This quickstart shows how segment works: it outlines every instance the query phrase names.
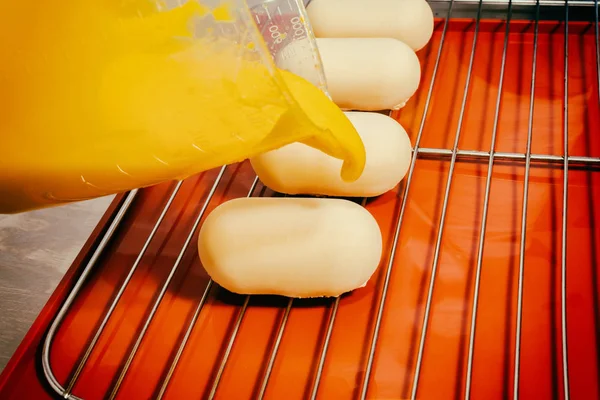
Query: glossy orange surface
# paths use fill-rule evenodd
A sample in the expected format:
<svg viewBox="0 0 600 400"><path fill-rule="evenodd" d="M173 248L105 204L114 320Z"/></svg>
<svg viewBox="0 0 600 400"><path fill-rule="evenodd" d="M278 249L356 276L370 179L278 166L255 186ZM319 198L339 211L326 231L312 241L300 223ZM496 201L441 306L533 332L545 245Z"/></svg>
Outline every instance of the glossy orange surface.
<svg viewBox="0 0 600 400"><path fill-rule="evenodd" d="M475 275L488 163L486 159L476 161L459 158L454 169L417 391L421 399L463 398L465 390ZM396 251L367 397L371 399L408 399L412 387L450 159L420 155L417 160ZM563 177L562 163L533 162L530 170L522 317L519 394L521 399L562 399L561 248ZM471 394L474 399L512 399L519 262L525 166L524 161L496 161L493 170L475 332ZM101 399L109 392L210 190L218 171L211 171L184 182L74 387L74 394L85 399ZM570 166L568 185L567 309L568 359L571 399L590 399L600 397L600 310L598 269L600 241L600 175L598 169ZM175 185L166 184L142 190L123 224L56 334L49 357L58 381L65 385L108 306L136 258ZM156 396L208 281L196 252L196 231L118 392L118 399L149 398ZM354 399L360 394L388 257L367 286L341 298L318 391L318 399ZM204 399L209 393L244 299L213 286L167 389L165 399ZM264 397L271 399L306 399L311 392L334 300L294 300ZM288 299L251 297L215 396L221 400L257 397ZM594 26L586 22L569 25L568 126L570 156L600 157L600 109ZM452 20L449 27L420 146L451 149L457 130L474 32L473 21ZM532 153L562 155L564 113L564 25L542 21L539 28L533 124ZM481 24L459 145L462 150L490 150L504 39L505 23L486 21ZM495 150L524 153L527 140L533 47L533 23L512 21ZM32 372L40 356L24 348L0 379L0 398L51 398L42 374ZM432 42L419 53L424 73L420 91L405 108L394 114L410 134L413 146L418 133L442 32L442 22L438 21ZM386 254L390 253L405 184L366 204L381 226ZM228 199L246 196L255 176L248 163L228 167L206 212ZM42 332L58 305L50 303L31 334L27 349L39 347ZM272 195L259 184L253 195ZM63 297L72 276L58 294Z"/></svg>

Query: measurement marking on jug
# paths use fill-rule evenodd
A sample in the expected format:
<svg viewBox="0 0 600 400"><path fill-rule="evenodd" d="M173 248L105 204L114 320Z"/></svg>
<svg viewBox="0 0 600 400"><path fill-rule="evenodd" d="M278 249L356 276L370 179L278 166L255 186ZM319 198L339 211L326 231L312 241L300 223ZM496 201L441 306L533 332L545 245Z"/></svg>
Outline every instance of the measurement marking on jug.
<svg viewBox="0 0 600 400"><path fill-rule="evenodd" d="M299 39L304 39L306 36L306 31L303 24L301 19L297 16L291 18L290 23L292 24L292 28L294 32L294 38Z"/></svg>
<svg viewBox="0 0 600 400"><path fill-rule="evenodd" d="M286 34L279 31L279 27L276 25L272 25L269 27L270 37L274 39L276 44L279 44L283 42L287 35Z"/></svg>
<svg viewBox="0 0 600 400"><path fill-rule="evenodd" d="M263 4L263 9L264 7L265 13L266 13L269 20L273 19L272 18L269 12L268 7L266 4Z"/></svg>

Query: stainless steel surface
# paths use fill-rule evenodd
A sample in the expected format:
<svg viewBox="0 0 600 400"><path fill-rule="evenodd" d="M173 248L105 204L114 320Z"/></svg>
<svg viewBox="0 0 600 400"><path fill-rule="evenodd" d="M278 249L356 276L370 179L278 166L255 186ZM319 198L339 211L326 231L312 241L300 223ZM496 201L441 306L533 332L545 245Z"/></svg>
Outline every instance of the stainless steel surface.
<svg viewBox="0 0 600 400"><path fill-rule="evenodd" d="M479 30L482 4L484 0L479 0L475 27L470 58L458 123L455 136L444 197L437 238L434 252L432 270L429 285L423 320L423 326L419 343L419 349L417 355L417 359L411 394L411 399L415 400L417 396L419 380L427 332L435 282L440 258L441 245L445 226L451 188L457 157L458 148L462 131L462 127L467 103L471 78L476 52L476 47Z"/></svg>
<svg viewBox="0 0 600 400"><path fill-rule="evenodd" d="M503 90L504 78L508 48L510 28L510 22L512 15L512 2L509 2L508 6L502 58L497 97L494 115L494 122L490 150L490 155L488 163L488 168L483 206L483 210L478 247L475 282L474 285L474 291L469 342L465 390L465 400L469 400L471 387L475 338L478 305L483 258L485 242L487 219L489 208L493 168L495 156L495 148L497 139L498 127Z"/></svg>
<svg viewBox="0 0 600 400"><path fill-rule="evenodd" d="M184 255L188 248L192 240L194 234L200 223L202 218L206 212L209 204L214 195L222 177L227 167L223 165L195 221L167 278L145 322L143 327L140 332L133 347L130 352L126 362L121 371L110 395L111 400L115 398L122 382L129 369L130 365L134 358L152 320L157 311L160 304L176 271L180 265ZM176 190L174 190L172 197L167 205L164 209L164 213L170 207L171 201L176 195ZM156 230L162 221L162 214L154 227ZM180 188L181 180L177 185L176 189ZM126 286L125 282L122 289Z"/></svg>
<svg viewBox="0 0 600 400"><path fill-rule="evenodd" d="M182 183L178 183L169 199L165 208L159 217L158 222L152 231L135 261L121 288L117 294L111 306L107 312L105 317L85 352L65 390L67 395L70 393L78 377L82 370L83 366L87 360L99 337L123 292L125 287L131 278L137 267L143 255L147 249L152 238L155 235L158 225L164 218L166 211L172 202ZM95 259L91 259L86 268L93 266ZM126 212L127 209L121 208L120 214ZM135 192L131 192L129 196L135 196ZM47 336L52 338L53 331ZM49 346L47 339L45 346ZM66 308L70 305L67 301ZM65 307L61 308L61 312ZM57 320L61 320L60 316Z"/></svg>
<svg viewBox="0 0 600 400"><path fill-rule="evenodd" d="M246 296L243 304L238 314L234 328L230 337L228 343L226 350L222 359L216 376L213 383L208 399L211 400L215 397L221 377L223 373L234 343L241 325L242 319L249 304L250 296Z"/></svg>
<svg viewBox="0 0 600 400"><path fill-rule="evenodd" d="M594 0L594 14L596 50L596 60L597 78L598 100L599 105L600 103L600 21L599 12L600 0Z"/></svg>
<svg viewBox="0 0 600 400"><path fill-rule="evenodd" d="M525 163L524 187L523 196L523 208L521 220L521 234L519 256L518 290L517 295L517 311L515 335L515 349L514 372L513 397L518 400L519 380L520 356L523 298L523 288L526 238L527 206L528 201L529 181L531 162L531 156L533 125L533 119L535 92L535 84L537 61L538 30L539 28L538 20L536 20L534 31L533 53L532 78L530 93L529 115Z"/></svg>
<svg viewBox="0 0 600 400"><path fill-rule="evenodd" d="M110 203L113 197L108 197L46 209L12 215L0 215L0 371L2 371L33 322L82 247Z"/></svg>
<svg viewBox="0 0 600 400"><path fill-rule="evenodd" d="M341 297L337 297L334 302L331 308L331 312L329 318L327 331L319 359L318 367L313 384L310 400L314 400L316 399L323 370L328 349L338 308L339 308L340 298Z"/></svg>
<svg viewBox="0 0 600 400"><path fill-rule="evenodd" d="M566 15L564 10L565 0L539 0L540 9L538 14L537 6L538 2L535 0L484 0L484 6L482 10L481 18L486 19L505 19L509 1L512 5L512 19L517 20L527 19L528 20L553 20L564 21ZM435 16L441 18L445 17L448 4L452 1L454 2L453 18L472 18L478 7L479 0L433 0L429 0ZM594 21L594 14L595 0L569 0L569 21Z"/></svg>
<svg viewBox="0 0 600 400"><path fill-rule="evenodd" d="M268 365L263 379L258 397L259 400L263 400L267 387L268 383L278 351L288 319L293 303L293 298L289 298L287 306L282 318L275 343L270 355Z"/></svg>
<svg viewBox="0 0 600 400"><path fill-rule="evenodd" d="M562 209L561 268L561 327L562 349L562 370L563 380L564 400L570 400L568 363L567 318L567 232L568 206L568 185L569 166L568 155L569 151L568 96L569 81L568 76L569 32L569 1L565 0L565 18L564 31L565 35L564 46L564 96L563 105L564 109L563 138L564 152L563 175L563 200Z"/></svg>
<svg viewBox="0 0 600 400"><path fill-rule="evenodd" d="M360 398L362 400L366 399L379 333L393 265L402 224L406 209L407 200L420 148L419 147L423 135L426 118L432 97L443 49L444 42L452 12L454 2L452 1L449 6L445 20L431 81L413 152L413 155L408 173L406 179L399 216L396 222L393 243L387 263L384 282L381 297L379 301L375 327L371 340L365 374L363 379Z"/></svg>
<svg viewBox="0 0 600 400"><path fill-rule="evenodd" d="M74 300L78 292L84 283L104 249L109 242L136 196L139 191L135 190L129 193L120 207L115 217L94 252L62 307L50 327L48 333L48 337L52 337L55 333L68 308ZM42 359L42 368L51 387L58 392L63 392L65 391L51 371L49 354L50 350L50 345L47 340L44 344L44 349Z"/></svg>
<svg viewBox="0 0 600 400"><path fill-rule="evenodd" d="M217 375L215 379L209 395L209 399L213 399L216 394L221 377L223 373L235 341L244 316L250 300L250 296L248 294L245 298L243 305L239 312L234 329L229 339L227 349L221 361ZM256 177L246 197L251 197L258 182L258 177Z"/></svg>
<svg viewBox="0 0 600 400"><path fill-rule="evenodd" d="M52 324L44 343L42 358L44 373L52 388L64 398L73 399L77 400L79 398L69 393L76 382L77 376L73 376L66 388L63 388L57 380L52 370L49 358L49 351L54 335L64 316L94 265L98 254L100 254L116 228L127 211L137 192L137 190L130 192L106 234L103 238L95 253L86 266L83 273L77 281L73 289ZM200 222L201 217L207 206L226 168L224 165L214 184L213 189L206 200L202 212L198 217L190 235L181 253L185 251L191 239L193 232ZM146 244L151 240L180 187L179 182L174 189L170 198L164 208L148 238ZM121 288L123 291L130 278L137 266L139 257L134 263L127 278ZM113 306L117 303L122 293L116 295L113 302ZM101 324L95 336L99 336L105 324ZM93 340L88 347L90 353L97 340ZM86 364L84 359L77 368L81 368ZM118 385L116 385L113 392L114 395L118 389ZM141 253L148 247L145 244ZM175 269L180 261L177 261L174 267ZM111 311L110 308L105 319ZM127 371L125 368L123 374Z"/></svg>

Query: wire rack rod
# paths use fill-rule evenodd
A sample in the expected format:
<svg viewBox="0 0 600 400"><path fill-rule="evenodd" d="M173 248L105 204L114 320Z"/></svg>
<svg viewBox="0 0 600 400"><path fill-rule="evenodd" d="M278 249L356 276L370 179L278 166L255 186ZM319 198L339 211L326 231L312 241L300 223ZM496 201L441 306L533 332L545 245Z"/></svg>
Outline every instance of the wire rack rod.
<svg viewBox="0 0 600 400"><path fill-rule="evenodd" d="M509 2L508 8L500 73L495 111L494 122L490 149L490 153L483 206L483 211L479 237L478 250L475 279L470 331L465 390L465 399L469 400L470 396L475 338L478 304L485 238L490 197L495 150L497 136L501 102L502 98L505 69L506 64L512 7L512 2Z"/></svg>
<svg viewBox="0 0 600 400"><path fill-rule="evenodd" d="M568 92L569 84L568 72L569 32L569 1L565 0L564 49L564 154L563 189L562 223L561 266L561 316L562 350L562 364L563 380L564 400L569 400L570 396L569 384L567 330L567 233L568 203L568 180L569 168L568 155L569 151L568 116Z"/></svg>
<svg viewBox="0 0 600 400"><path fill-rule="evenodd" d="M598 102L600 106L600 30L599 7L599 0L595 0L595 32L596 56L597 78L598 98Z"/></svg>
<svg viewBox="0 0 600 400"><path fill-rule="evenodd" d="M163 381L160 389L157 395L157 400L162 399L171 380L173 374L178 364L182 354L186 346L194 326L201 311L208 297L208 295L213 285L213 281L209 280L199 303L187 328L184 336L175 356Z"/></svg>
<svg viewBox="0 0 600 400"><path fill-rule="evenodd" d="M565 0L540 0L540 12L536 17L536 0L491 0L484 0L485 8L482 14L482 19L502 21L506 19L506 12L509 2L511 1L512 5L512 20L525 20L532 21L537 18L539 21L558 22L564 22L564 18L565 14L563 9L565 4ZM569 22L587 22L594 23L594 12L595 0L570 0ZM476 13L478 4L478 0L456 0L453 15L454 18L473 18ZM436 17L441 17L445 14L449 0L428 0L433 12Z"/></svg>
<svg viewBox="0 0 600 400"><path fill-rule="evenodd" d="M525 255L526 235L527 214L530 170L532 158L531 154L533 127L533 120L535 97L535 87L537 68L537 53L538 41L539 19L536 18L534 28L533 55L530 95L529 114L527 140L526 149L524 186L522 206L520 247L519 254L519 267L517 297L517 313L516 318L515 341L514 375L513 380L513 399L517 400L519 395L520 348L523 300L523 284ZM539 3L536 8L536 14L539 14Z"/></svg>
<svg viewBox="0 0 600 400"><path fill-rule="evenodd" d="M366 368L362 381L360 399L365 400L367 395L379 334L393 266L402 224L408 202L407 200L413 177L417 159L420 143L423 135L425 123L432 97L447 31L453 8L454 1L452 0L449 5L443 28L442 34L430 85L417 137L415 141L415 151L413 155L407 176L399 215L395 225L395 231L391 249L386 268L385 277L380 297L374 329L372 334Z"/></svg>
<svg viewBox="0 0 600 400"><path fill-rule="evenodd" d="M335 322L340 301L340 297L338 295L333 302L331 311L328 322L328 326L325 337L324 343L320 353L318 367L317 372L314 379L313 386L311 393L311 399L316 398L327 354L329 348L329 344ZM365 207L368 199L366 197L362 199L361 206Z"/></svg>
<svg viewBox="0 0 600 400"><path fill-rule="evenodd" d="M473 159L488 160L491 156L491 152L487 151L471 150L459 150L457 152L457 161L468 159ZM418 149L414 149L412 153L416 152L421 155L444 157L451 157L453 153L452 149L432 148L427 148L419 147ZM568 160L570 164L589 166L600 165L600 157L578 156L568 156ZM554 163L559 164L564 164L565 156L546 154L530 154L531 161ZM527 157L526 153L500 152L494 152L494 158L499 160L520 161L525 161Z"/></svg>
<svg viewBox="0 0 600 400"><path fill-rule="evenodd" d="M52 386L62 397L69 399L79 399L71 393L87 361L116 306L150 244L179 190L183 182L179 181L176 185L144 244L112 302L102 322L95 332L66 387L62 388L58 383L52 371L49 358L50 348L56 332L73 301L83 285L87 276L95 264L101 253L107 245L118 225L122 220L125 213L129 208L138 192L134 190L129 193L122 207L90 260L69 296L57 315L45 339L42 358L45 375ZM222 177L226 167L222 167L213 185L213 189L205 201L205 206L207 205ZM57 383L55 387L52 382Z"/></svg>
<svg viewBox="0 0 600 400"><path fill-rule="evenodd" d="M453 152L449 167L448 175L438 230L428 291L424 314L421 334L419 344L411 394L411 400L415 400L418 392L418 386L424 351L431 307L439 262L441 246L445 223L445 218L447 213L454 170L456 163L457 153L468 96L475 56L480 23L480 19L483 0L480 0L478 9L470 58L461 107L460 114L453 147Z"/></svg>
<svg viewBox="0 0 600 400"><path fill-rule="evenodd" d="M317 396L326 357L333 329L334 324L339 306L340 301L340 297L337 297L334 301L332 305L330 316L323 346L321 350L317 371L314 380L310 398L311 400L315 400Z"/></svg>
<svg viewBox="0 0 600 400"><path fill-rule="evenodd" d="M88 359L96 345L109 320L139 265L142 259L157 231L168 211L181 187L183 181L178 181L167 202L144 244L141 250L120 287L102 321L100 325L96 330L92 339L88 345L73 374L70 379L66 389L66 394L70 394L78 379Z"/></svg>
<svg viewBox="0 0 600 400"><path fill-rule="evenodd" d="M232 349L238 334L240 328L251 297L250 295L246 295L242 306L238 314L234 328L230 337L228 343L226 350L221 360L219 367L209 394L208 399L212 400L215 396L223 373L230 355ZM255 187L258 182L258 177L255 177L254 183L248 193L247 197L251 197Z"/></svg>
<svg viewBox="0 0 600 400"><path fill-rule="evenodd" d="M133 202L139 190L132 190L127 195L110 225L84 269L69 295L56 316L51 325L43 345L42 356L42 366L44 374L52 388L64 398L76 399L76 397L69 394L65 388L59 383L54 374L50 362L50 350L54 336L66 314L85 282L87 278L110 241Z"/></svg>
<svg viewBox="0 0 600 400"><path fill-rule="evenodd" d="M258 398L259 400L263 399L266 391L269 380L279 348L285 329L292 306L294 298L290 298L281 321L276 340L273 348L270 355L269 360L263 379L259 393Z"/></svg>
<svg viewBox="0 0 600 400"><path fill-rule="evenodd" d="M194 234L207 210L208 206L216 191L219 183L223 176L226 168L222 167L219 174L210 190L204 203L194 222L194 223L168 276L163 285L142 328L137 337L134 345L130 352L126 361L122 368L109 396L110 400L115 398L124 378L128 371L131 364L148 329L173 278L193 238ZM170 204L164 209L166 210Z"/></svg>
<svg viewBox="0 0 600 400"><path fill-rule="evenodd" d="M215 397L220 381L233 346L239 330L240 329L242 320L249 303L250 299L250 295L246 295L242 307L238 313L235 326L229 339L227 347L219 367L209 394L207 399L211 400Z"/></svg>
<svg viewBox="0 0 600 400"><path fill-rule="evenodd" d="M227 348L222 359L216 376L213 382L209 396L209 399L213 399L216 394L223 373L229 358L230 353L237 338L238 332L244 317L251 296L247 295L245 298L244 303L239 313L233 330L228 342ZM264 397L272 370L287 323L288 318L293 304L293 298L290 298L280 324L275 342L270 354L269 359L261 385L258 397L260 400ZM363 207L366 203L366 197L362 203ZM332 327L333 325L333 320L329 322ZM336 304L339 300L339 296L336 300Z"/></svg>
<svg viewBox="0 0 600 400"><path fill-rule="evenodd" d="M332 310L329 317L327 330L325 335L325 339L320 353L318 366L313 383L313 386L311 392L311 399L315 399L317 394L322 374L330 340L334 327L340 300L339 296L334 299L332 306ZM282 323L278 335L282 335L285 328L285 323ZM368 199L366 197L362 199L361 206L365 207ZM266 381L263 381L263 386L266 390ZM283 318L287 320L287 313ZM264 393L261 389L261 398ZM291 307L291 299L288 307ZM274 354L270 357L274 360ZM269 367L267 376L270 374Z"/></svg>
<svg viewBox="0 0 600 400"><path fill-rule="evenodd" d="M565 0L495 0L485 0L485 5L500 5L507 6L511 2L515 5L524 5L537 6L538 2L542 6L563 7L565 4ZM594 6L594 0L569 0L568 3L572 6ZM455 3L460 4L470 4L474 5L478 4L479 0L454 0ZM450 0L427 0L431 3L446 3L450 2Z"/></svg>
<svg viewBox="0 0 600 400"><path fill-rule="evenodd" d="M217 374L215 378L208 398L212 399L215 397L221 378L226 366L232 349L237 338L238 332L249 303L251 296L247 295L245 298L244 303L238 314L234 328L228 342L227 348L221 360ZM293 304L293 298L290 298L280 324L275 342L270 354L269 359L261 385L258 396L258 399L262 399L266 391L269 380L284 332L287 325L288 318ZM363 201L363 207L366 201L365 198ZM248 196L249 198L252 192L251 191ZM258 176L255 181L255 183L258 179Z"/></svg>
<svg viewBox="0 0 600 400"><path fill-rule="evenodd" d="M171 380L173 374L180 360L182 354L187 344L192 331L199 316L206 302L209 293L214 283L212 279L209 280L202 296L187 327L186 332L179 346L176 354L162 383L156 399L162 399ZM255 190L259 181L257 176L256 176L250 188L246 197L251 197ZM247 307L247 298L244 303L243 310ZM218 380L222 372L221 369L218 374ZM232 349L228 348L227 354Z"/></svg>

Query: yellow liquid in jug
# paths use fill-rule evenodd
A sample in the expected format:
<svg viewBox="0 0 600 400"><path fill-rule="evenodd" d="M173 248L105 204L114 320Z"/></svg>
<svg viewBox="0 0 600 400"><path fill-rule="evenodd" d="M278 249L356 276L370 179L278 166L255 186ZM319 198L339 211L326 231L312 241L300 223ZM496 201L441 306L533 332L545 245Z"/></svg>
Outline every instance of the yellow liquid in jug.
<svg viewBox="0 0 600 400"><path fill-rule="evenodd" d="M238 161L294 141L301 141L345 160L342 176L350 181L359 177L364 167L365 157L363 145L353 127L340 110L312 84L288 72L280 71L275 74L259 61L240 60L238 46L224 40L212 41L192 38L189 27L190 18L211 12L221 18L228 16L223 10L211 11L193 1L169 11L155 12L153 2L146 0L78 0L58 2L38 1L9 1L4 5L0 25L0 138L0 213L15 212L106 195L171 179L181 179L201 171ZM285 86L300 107L295 106L280 91ZM214 71L221 71L217 80Z"/></svg>

